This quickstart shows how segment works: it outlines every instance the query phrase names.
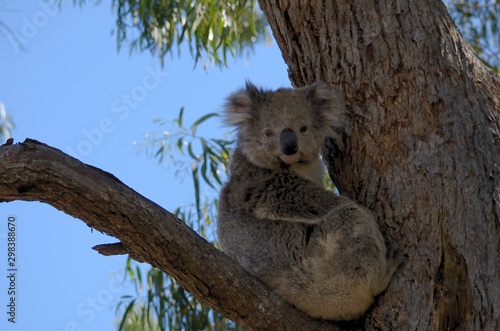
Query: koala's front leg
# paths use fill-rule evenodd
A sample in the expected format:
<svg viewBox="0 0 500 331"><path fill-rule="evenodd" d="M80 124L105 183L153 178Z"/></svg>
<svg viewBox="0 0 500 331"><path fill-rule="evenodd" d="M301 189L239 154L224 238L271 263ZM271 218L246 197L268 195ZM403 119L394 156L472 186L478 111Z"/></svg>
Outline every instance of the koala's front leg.
<svg viewBox="0 0 500 331"><path fill-rule="evenodd" d="M277 220L310 224L314 224L320 222L325 214L335 205L338 204L338 197L334 193L321 188L314 184L306 180L301 179L296 176L289 174L281 174L266 183L266 187L261 188L255 206L254 212L257 217L263 219Z"/></svg>

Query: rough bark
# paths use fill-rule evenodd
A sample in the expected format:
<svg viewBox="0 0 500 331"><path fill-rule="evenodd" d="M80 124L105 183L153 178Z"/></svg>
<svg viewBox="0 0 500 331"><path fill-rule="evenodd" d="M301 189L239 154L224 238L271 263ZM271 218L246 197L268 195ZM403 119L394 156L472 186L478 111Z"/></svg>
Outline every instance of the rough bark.
<svg viewBox="0 0 500 331"><path fill-rule="evenodd" d="M320 80L344 89L349 111L342 152L329 142L325 151L331 173L342 193L354 198L374 211L388 240L395 241L410 257L396 274L389 288L365 320L366 330L500 330L500 220L500 79L477 59L460 35L442 3L436 0L354 1L258 0L267 17L288 67L292 83L297 87Z"/></svg>
<svg viewBox="0 0 500 331"><path fill-rule="evenodd" d="M153 202L145 198L125 185L112 175L97 168L84 164L56 149L32 140L28 140L20 144L0 146L0 203L16 200L45 202L66 213L82 220L89 226L119 239L123 244L107 246L100 245L97 249L109 253L121 253L125 250L133 259L148 263L166 272L200 300L246 328L254 330L305 330L338 330L333 324L312 319L294 308L268 289L259 281L251 276L235 262L212 246L177 218Z"/></svg>

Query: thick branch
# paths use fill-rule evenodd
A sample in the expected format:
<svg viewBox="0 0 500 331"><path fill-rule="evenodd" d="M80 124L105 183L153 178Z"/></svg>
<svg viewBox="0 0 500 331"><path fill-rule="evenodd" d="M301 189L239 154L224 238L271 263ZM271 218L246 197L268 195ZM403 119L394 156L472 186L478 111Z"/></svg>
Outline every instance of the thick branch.
<svg viewBox="0 0 500 331"><path fill-rule="evenodd" d="M174 278L198 299L244 327L255 330L328 330L337 329L334 324L311 319L295 309L250 275L235 262L212 246L177 218L153 202L145 198L125 185L112 175L97 168L84 164L58 150L28 138L24 143L0 146L0 203L16 200L45 202L83 221L92 228L109 234L119 239L128 253L135 259L146 262L164 271Z"/></svg>

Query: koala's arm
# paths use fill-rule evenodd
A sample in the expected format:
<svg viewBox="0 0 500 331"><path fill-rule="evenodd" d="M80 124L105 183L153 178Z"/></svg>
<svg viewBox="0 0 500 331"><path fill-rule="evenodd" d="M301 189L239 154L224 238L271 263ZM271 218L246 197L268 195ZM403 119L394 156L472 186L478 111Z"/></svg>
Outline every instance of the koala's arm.
<svg viewBox="0 0 500 331"><path fill-rule="evenodd" d="M339 204L342 199L334 193L321 188L314 184L308 181L287 173L282 173L266 183L266 187L261 187L254 202L255 209L254 210L255 214L258 218L265 219L286 221L310 224L315 224L322 220L324 215L330 211L334 206Z"/></svg>

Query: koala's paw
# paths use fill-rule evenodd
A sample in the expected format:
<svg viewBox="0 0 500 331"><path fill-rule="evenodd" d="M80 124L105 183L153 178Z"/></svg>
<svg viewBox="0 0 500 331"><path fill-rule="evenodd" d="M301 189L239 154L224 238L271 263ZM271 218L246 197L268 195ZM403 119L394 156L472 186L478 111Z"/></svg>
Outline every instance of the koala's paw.
<svg viewBox="0 0 500 331"><path fill-rule="evenodd" d="M269 208L261 204L257 204L254 210L255 216L260 219L278 220L278 215Z"/></svg>

